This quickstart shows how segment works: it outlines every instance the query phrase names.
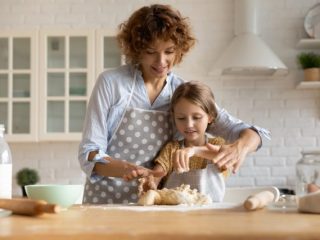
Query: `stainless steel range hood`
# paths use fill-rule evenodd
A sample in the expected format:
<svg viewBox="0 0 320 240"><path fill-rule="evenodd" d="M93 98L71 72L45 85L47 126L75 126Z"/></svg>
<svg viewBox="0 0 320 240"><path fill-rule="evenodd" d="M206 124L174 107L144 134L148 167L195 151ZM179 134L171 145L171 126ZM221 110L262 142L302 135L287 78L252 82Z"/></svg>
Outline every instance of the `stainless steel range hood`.
<svg viewBox="0 0 320 240"><path fill-rule="evenodd" d="M288 69L280 59L276 55L261 39L258 35L257 26L257 17L259 0L235 0L235 37L229 46L215 64L215 69L218 69L222 75L226 75L249 76L247 75L256 76L274 76L285 75L288 73Z"/></svg>

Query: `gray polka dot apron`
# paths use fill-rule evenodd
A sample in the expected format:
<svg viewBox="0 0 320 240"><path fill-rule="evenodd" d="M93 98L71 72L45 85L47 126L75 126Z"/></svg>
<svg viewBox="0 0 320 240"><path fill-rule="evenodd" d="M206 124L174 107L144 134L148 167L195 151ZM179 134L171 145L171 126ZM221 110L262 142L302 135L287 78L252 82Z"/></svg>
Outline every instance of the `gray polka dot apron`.
<svg viewBox="0 0 320 240"><path fill-rule="evenodd" d="M179 186L182 184L189 184L192 189L197 189L198 191L211 197L212 201L217 202L221 202L223 199L225 191L225 183L223 175L211 161L207 160L207 167L203 169L191 170L189 172L181 173L172 172L164 184L164 187L169 188L174 188ZM180 148L184 148L184 140L180 141ZM207 143L207 137L206 140Z"/></svg>
<svg viewBox="0 0 320 240"><path fill-rule="evenodd" d="M162 111L148 110L129 107L136 81L136 72L135 74L133 84L126 108L117 128L115 131L108 144L107 150L107 154L112 157L118 159L123 159L134 164L143 166L148 168L152 168L154 158L163 145L171 138L172 132L172 127L168 112ZM92 183L88 180L86 181L84 198L82 202L86 203L103 204L110 203L135 203L138 199L137 191L138 184L137 180L127 182L120 178L104 177L99 182Z"/></svg>

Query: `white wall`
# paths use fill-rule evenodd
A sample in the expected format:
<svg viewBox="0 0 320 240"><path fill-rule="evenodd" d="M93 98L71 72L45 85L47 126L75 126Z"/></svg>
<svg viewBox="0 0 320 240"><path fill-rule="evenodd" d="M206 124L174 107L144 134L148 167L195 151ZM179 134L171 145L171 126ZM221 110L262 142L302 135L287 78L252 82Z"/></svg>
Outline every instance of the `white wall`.
<svg viewBox="0 0 320 240"><path fill-rule="evenodd" d="M143 5L157 2L168 3L179 9L182 14L189 17L198 40L196 47L188 54L185 60L175 71L188 80L193 79L203 80L211 86L216 96L218 104L225 108L234 115L250 123L265 127L271 130L273 137L272 141L266 143L260 151L250 156L242 167L239 173L230 177L227 182L229 186L258 185L266 185L271 184L281 187L294 187L295 163L300 157L301 150L319 148L320 142L320 113L319 108L320 90L297 90L296 86L302 79L302 71L296 66L296 54L301 51L295 47L300 38L306 37L303 27L304 18L309 8L318 2L314 0L260 0L261 8L259 19L259 24L261 36L268 45L274 50L290 69L289 75L282 78L221 78L210 75L211 67L219 55L232 39L233 35L233 14L234 0L172 0L166 1L132 0L1 0L0 5L0 29L43 29L61 27L79 28L83 27L115 29L118 24L127 18L132 11ZM20 143L10 144L13 154L14 172L25 166L33 167L40 170L42 183L54 182L71 183L83 182L83 178L77 160L77 153L78 143L52 143ZM15 186L15 194L20 193L19 187Z"/></svg>

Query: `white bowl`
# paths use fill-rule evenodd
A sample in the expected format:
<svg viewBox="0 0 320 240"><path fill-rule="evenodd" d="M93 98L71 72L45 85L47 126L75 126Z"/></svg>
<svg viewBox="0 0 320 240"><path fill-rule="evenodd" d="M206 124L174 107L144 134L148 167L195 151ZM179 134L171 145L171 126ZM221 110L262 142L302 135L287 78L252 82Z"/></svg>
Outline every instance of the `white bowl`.
<svg viewBox="0 0 320 240"><path fill-rule="evenodd" d="M45 184L39 185L41 184L37 185L29 185L25 186L25 188L28 198L35 200L43 200L47 202L47 203L56 204L62 207L63 208L67 208L76 203L79 203L79 198L83 196L84 186L82 185L73 185L51 184Z"/></svg>

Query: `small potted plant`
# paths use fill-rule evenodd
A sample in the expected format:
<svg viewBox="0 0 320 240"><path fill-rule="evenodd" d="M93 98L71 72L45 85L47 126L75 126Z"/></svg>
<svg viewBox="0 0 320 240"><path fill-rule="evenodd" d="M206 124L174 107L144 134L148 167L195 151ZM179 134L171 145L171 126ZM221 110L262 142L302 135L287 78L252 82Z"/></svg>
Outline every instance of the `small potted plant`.
<svg viewBox="0 0 320 240"><path fill-rule="evenodd" d="M320 64L320 55L313 52L301 52L297 57L298 62L303 70L304 70L304 80L307 81L319 81L320 79L320 70L319 72Z"/></svg>
<svg viewBox="0 0 320 240"><path fill-rule="evenodd" d="M26 197L27 195L24 186L28 185L35 184L39 181L40 178L38 172L34 169L26 168L22 168L24 169L19 170L16 175L17 184L21 187L22 191L23 197Z"/></svg>

